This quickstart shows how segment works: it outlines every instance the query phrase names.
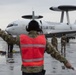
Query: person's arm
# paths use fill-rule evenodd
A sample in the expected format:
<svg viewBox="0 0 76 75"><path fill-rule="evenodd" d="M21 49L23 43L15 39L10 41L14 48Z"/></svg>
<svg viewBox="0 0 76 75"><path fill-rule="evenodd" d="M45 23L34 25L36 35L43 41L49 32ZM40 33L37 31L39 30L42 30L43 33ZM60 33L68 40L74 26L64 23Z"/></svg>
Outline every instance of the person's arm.
<svg viewBox="0 0 76 75"><path fill-rule="evenodd" d="M4 31L0 29L0 37L5 41L8 43L10 43L14 44L19 45L19 37L12 37L12 36L8 34Z"/></svg>
<svg viewBox="0 0 76 75"><path fill-rule="evenodd" d="M61 55L60 54L51 44L47 41L46 50L46 52L52 56L52 57L61 62L64 63L65 66L70 69L74 69L73 68L66 58L65 58Z"/></svg>

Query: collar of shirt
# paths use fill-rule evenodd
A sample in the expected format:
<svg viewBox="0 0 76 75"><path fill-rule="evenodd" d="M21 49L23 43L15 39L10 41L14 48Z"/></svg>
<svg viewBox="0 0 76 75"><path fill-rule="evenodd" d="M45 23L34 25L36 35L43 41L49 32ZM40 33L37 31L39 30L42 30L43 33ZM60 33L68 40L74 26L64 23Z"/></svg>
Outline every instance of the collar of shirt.
<svg viewBox="0 0 76 75"><path fill-rule="evenodd" d="M37 37L37 35L39 35L37 31L30 31L28 35L31 37Z"/></svg>

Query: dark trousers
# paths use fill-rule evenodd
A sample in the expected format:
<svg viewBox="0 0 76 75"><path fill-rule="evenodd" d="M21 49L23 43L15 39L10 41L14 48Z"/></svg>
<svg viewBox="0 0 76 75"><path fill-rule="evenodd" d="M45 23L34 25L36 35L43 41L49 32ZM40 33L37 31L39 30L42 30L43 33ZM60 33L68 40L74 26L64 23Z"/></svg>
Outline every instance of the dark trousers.
<svg viewBox="0 0 76 75"><path fill-rule="evenodd" d="M8 44L8 58L13 58L13 44Z"/></svg>
<svg viewBox="0 0 76 75"><path fill-rule="evenodd" d="M8 44L8 53L12 53L13 48L13 44Z"/></svg>
<svg viewBox="0 0 76 75"><path fill-rule="evenodd" d="M30 73L22 72L22 75L45 75L45 70L40 71L42 72L34 73Z"/></svg>

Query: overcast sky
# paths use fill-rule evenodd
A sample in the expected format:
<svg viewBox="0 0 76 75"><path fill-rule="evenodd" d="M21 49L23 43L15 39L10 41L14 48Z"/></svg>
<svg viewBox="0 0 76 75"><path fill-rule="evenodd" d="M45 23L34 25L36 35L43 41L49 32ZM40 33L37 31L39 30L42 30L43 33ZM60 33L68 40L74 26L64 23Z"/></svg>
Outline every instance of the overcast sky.
<svg viewBox="0 0 76 75"><path fill-rule="evenodd" d="M32 14L32 11L35 11L35 14L38 15L43 15L44 16L43 20L52 21L59 21L60 19L60 13L58 12L52 11L48 9L52 6L67 5L76 5L76 0L0 0L0 27L1 29L5 29L8 24L16 20L21 19L21 16L24 15ZM74 12L70 12L70 18L71 22L74 22L76 19L76 11L72 11Z"/></svg>

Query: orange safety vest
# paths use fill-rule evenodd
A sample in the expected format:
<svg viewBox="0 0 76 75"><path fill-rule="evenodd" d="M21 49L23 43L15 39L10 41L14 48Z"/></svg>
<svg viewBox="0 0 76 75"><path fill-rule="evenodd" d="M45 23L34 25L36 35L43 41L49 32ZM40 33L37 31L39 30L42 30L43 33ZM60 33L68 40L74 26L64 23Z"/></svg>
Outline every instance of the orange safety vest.
<svg viewBox="0 0 76 75"><path fill-rule="evenodd" d="M22 34L21 36L20 34L20 45L22 56L22 65L25 66L42 66L44 63L44 53L46 45L46 40L44 35L38 35L37 37L33 38L30 37L26 35Z"/></svg>

